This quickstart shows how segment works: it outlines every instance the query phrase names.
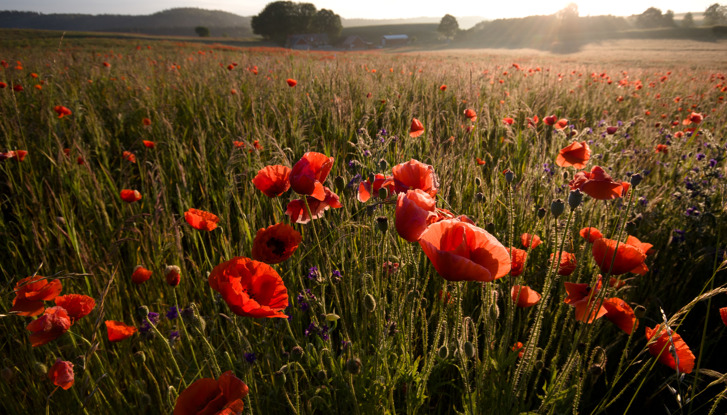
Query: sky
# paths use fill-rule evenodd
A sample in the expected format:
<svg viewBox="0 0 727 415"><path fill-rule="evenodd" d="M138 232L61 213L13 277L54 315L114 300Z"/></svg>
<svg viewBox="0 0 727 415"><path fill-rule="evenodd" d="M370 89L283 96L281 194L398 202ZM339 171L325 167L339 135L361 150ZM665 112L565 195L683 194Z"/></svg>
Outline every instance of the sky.
<svg viewBox="0 0 727 415"><path fill-rule="evenodd" d="M543 14L552 14L565 7L571 1L516 0L500 1L496 0L446 1L418 0L307 0L319 9L330 9L344 18L361 18L378 19L424 17L437 17L449 14L456 16L481 16L486 19L507 18ZM245 16L257 15L271 0L123 0L0 0L0 10L34 11L44 13L122 14L142 15L178 7L195 7L214 10L222 10ZM610 14L620 16L626 16L640 13L652 6L660 8L664 12L670 9L677 13L703 11L716 0L582 0L577 2L581 16Z"/></svg>

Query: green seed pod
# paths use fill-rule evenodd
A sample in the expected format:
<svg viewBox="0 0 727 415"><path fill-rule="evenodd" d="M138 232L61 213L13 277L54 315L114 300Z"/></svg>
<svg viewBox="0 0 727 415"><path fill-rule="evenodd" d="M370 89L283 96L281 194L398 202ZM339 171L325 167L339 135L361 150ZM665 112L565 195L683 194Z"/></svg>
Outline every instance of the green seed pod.
<svg viewBox="0 0 727 415"><path fill-rule="evenodd" d="M360 373L362 364L360 359L358 358L350 358L346 363L346 368L348 372L354 375Z"/></svg>
<svg viewBox="0 0 727 415"><path fill-rule="evenodd" d="M384 187L381 187L378 191L378 195L380 199L387 199L389 195L389 193L388 188Z"/></svg>
<svg viewBox="0 0 727 415"><path fill-rule="evenodd" d="M138 307L136 311L137 317L142 321L146 321L146 319L149 314L149 310L147 306L143 305L143 306Z"/></svg>
<svg viewBox="0 0 727 415"><path fill-rule="evenodd" d="M551 204L551 212L555 218L559 217L564 211L565 205L565 203L560 199L555 199Z"/></svg>
<svg viewBox="0 0 727 415"><path fill-rule="evenodd" d="M481 185L481 181L480 177L476 177L475 180L476 187L478 187L478 189Z"/></svg>
<svg viewBox="0 0 727 415"><path fill-rule="evenodd" d="M273 382L275 387L282 387L285 385L286 381L286 375L281 371L277 371L273 373Z"/></svg>
<svg viewBox="0 0 727 415"><path fill-rule="evenodd" d="M542 207L539 207L537 211L537 215L539 219L543 219L546 213L546 209Z"/></svg>
<svg viewBox="0 0 727 415"><path fill-rule="evenodd" d="M471 359L475 357L476 352L474 346L471 342L468 341L464 343L463 348L464 353L467 358Z"/></svg>
<svg viewBox="0 0 727 415"><path fill-rule="evenodd" d="M291 353L292 358L297 361L299 360L304 356L305 352L303 348L299 346L296 346L292 348Z"/></svg>
<svg viewBox="0 0 727 415"><path fill-rule="evenodd" d="M388 162L384 159L380 159L379 162L379 166L380 170L385 171L388 169Z"/></svg>
<svg viewBox="0 0 727 415"><path fill-rule="evenodd" d="M646 309L645 307L641 305L636 305L638 306L634 307L634 313L637 319L640 319L644 317L645 315Z"/></svg>
<svg viewBox="0 0 727 415"><path fill-rule="evenodd" d="M475 200L478 202L482 202L484 200L484 196L483 193L479 192L478 191L475 195Z"/></svg>
<svg viewBox="0 0 727 415"><path fill-rule="evenodd" d="M508 169L508 170L505 171L505 178L507 183L510 184L511 184L514 179L515 175L512 171Z"/></svg>
<svg viewBox="0 0 727 415"><path fill-rule="evenodd" d="M385 233L388 229L388 218L384 216L380 216L376 218L376 226L378 230Z"/></svg>
<svg viewBox="0 0 727 415"><path fill-rule="evenodd" d="M326 370L322 369L316 372L316 377L319 381L324 382L327 380L327 374Z"/></svg>
<svg viewBox="0 0 727 415"><path fill-rule="evenodd" d="M631 184L634 188L640 184L643 178L640 174L636 173L638 174L633 174L630 179Z"/></svg>
<svg viewBox="0 0 727 415"><path fill-rule="evenodd" d="M4 381L8 383L12 381L14 377L15 373L16 372L12 369L8 367L4 367L0 372L0 376Z"/></svg>
<svg viewBox="0 0 727 415"><path fill-rule="evenodd" d="M139 351L135 353L134 354L134 358L138 363L143 364L145 363L146 359L146 357L144 351Z"/></svg>
<svg viewBox="0 0 727 415"><path fill-rule="evenodd" d="M47 366L45 364L36 361L34 364L33 368L36 374L41 375L39 376L44 376L47 374L48 370Z"/></svg>
<svg viewBox="0 0 727 415"><path fill-rule="evenodd" d="M576 209L581 203L583 198L583 196L580 190L578 189L574 189L576 190L573 190L569 193L568 202L569 205L572 210Z"/></svg>

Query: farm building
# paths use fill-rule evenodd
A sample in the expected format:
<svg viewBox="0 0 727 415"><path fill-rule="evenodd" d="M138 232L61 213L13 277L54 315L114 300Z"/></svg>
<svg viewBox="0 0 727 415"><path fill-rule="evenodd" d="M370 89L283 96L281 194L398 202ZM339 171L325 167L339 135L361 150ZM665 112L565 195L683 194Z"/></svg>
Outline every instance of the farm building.
<svg viewBox="0 0 727 415"><path fill-rule="evenodd" d="M289 35L286 41L286 47L292 49L303 50L326 49L331 47L328 36L327 34L300 34L296 35Z"/></svg>
<svg viewBox="0 0 727 415"><path fill-rule="evenodd" d="M403 46L407 45L409 41L409 37L404 34L400 34L396 35L385 35L381 37L381 47L394 47Z"/></svg>
<svg viewBox="0 0 727 415"><path fill-rule="evenodd" d="M351 35L346 38L342 44L343 49L350 50L364 50L369 48L372 46L371 42L368 42L359 36Z"/></svg>

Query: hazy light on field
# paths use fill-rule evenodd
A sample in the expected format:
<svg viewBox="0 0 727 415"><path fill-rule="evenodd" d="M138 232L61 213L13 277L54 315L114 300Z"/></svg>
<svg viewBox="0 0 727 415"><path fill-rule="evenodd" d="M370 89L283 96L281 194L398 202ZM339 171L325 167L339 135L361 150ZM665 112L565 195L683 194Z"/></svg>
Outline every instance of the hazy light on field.
<svg viewBox="0 0 727 415"><path fill-rule="evenodd" d="M468 2L400 0L376 0L362 1L321 0L312 2L318 9L325 8L330 9L345 18L389 19L419 17L425 16L434 17L450 14L457 16L481 16L486 19L490 19L552 14L565 7L570 1L548 2L537 0L513 0L505 2L488 1L484 2L472 1ZM11 10L34 11L45 13L131 14L148 14L175 7L197 7L207 9L222 10L246 16L258 14L271 0L163 0L152 2L137 0L129 0L122 2L107 0L69 0L61 2L54 0L4 0L0 5L1 10ZM593 0L582 0L577 2L581 16L609 14L623 16L641 13L649 7L658 7L663 11L672 10L676 13L703 11L716 0L685 1L681 0L615 0L611 1Z"/></svg>

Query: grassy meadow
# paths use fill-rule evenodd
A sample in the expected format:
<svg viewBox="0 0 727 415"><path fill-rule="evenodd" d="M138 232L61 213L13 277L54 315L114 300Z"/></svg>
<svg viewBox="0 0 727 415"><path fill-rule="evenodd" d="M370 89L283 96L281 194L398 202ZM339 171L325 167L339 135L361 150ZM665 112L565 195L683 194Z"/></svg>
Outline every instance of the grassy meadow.
<svg viewBox="0 0 727 415"><path fill-rule="evenodd" d="M249 48L171 41L70 37L51 32L3 31L0 47L0 151L0 276L1 412L5 414L171 414L179 395L194 382L230 371L249 387L243 414L522 413L724 413L727 407L727 330L718 310L727 306L726 267L727 121L724 43L711 44L703 54L682 44L655 46L647 53L592 46L576 55L515 52L303 53L274 48ZM437 177L436 207L468 217L505 247L524 249L528 257L521 270L490 281L451 281L441 277L419 243L405 241L396 230L397 195L384 189L363 203L357 199L360 183L413 159L431 166ZM250 258L257 231L277 223L291 224L302 238L291 258L271 266L287 289L286 319L238 316L207 280L215 267L235 257ZM294 223L286 213L289 202L306 197L291 190L268 198L251 181L268 164L293 168L308 151L335 159L324 185L337 194L342 205L305 224ZM35 274L63 284L61 293L92 296L96 306L53 340L33 348L28 325L37 318L11 312L19 281ZM591 156L582 172L599 166L617 182L632 182L629 191L610 201L584 195L579 205L568 186L579 170L555 164L559 151L575 141L589 143ZM602 272L581 228L596 227L607 238L625 243L628 234L650 245L642 274ZM623 300L639 322L630 335L604 316L589 323L577 320L565 283L582 283L592 309L609 297ZM58 359L73 363L74 384L66 390L56 386L47 373ZM184 218L192 207L219 216L217 229L195 230ZM676 332L694 355L693 370L678 369L662 363L683 348ZM533 307L518 307L511 294L513 285L528 286L542 296ZM105 322L113 320L135 327L136 333L120 341L110 341ZM576 266L570 275L561 275L549 259L572 252ZM644 332L663 325L661 358ZM167 265L179 266L179 285L170 285L164 275ZM138 264L153 273L139 285L131 279ZM138 190L142 199L129 204L120 197L122 189ZM414 117L423 123L424 133L416 138L408 134ZM521 234L539 235L542 244L522 247ZM544 122L549 116L566 120L562 129ZM704 116L701 122L686 123L693 112ZM468 108L477 112L474 121L463 115Z"/></svg>

